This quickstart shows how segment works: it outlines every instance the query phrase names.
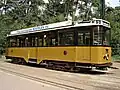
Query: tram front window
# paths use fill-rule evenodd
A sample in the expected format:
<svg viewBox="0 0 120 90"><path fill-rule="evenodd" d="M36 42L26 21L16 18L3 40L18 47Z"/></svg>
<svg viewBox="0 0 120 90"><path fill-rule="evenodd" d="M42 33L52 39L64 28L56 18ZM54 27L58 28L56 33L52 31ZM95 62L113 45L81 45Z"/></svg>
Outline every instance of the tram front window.
<svg viewBox="0 0 120 90"><path fill-rule="evenodd" d="M93 45L109 45L110 37L110 30L106 29L108 28L102 27L97 27L97 29L94 29L93 32Z"/></svg>
<svg viewBox="0 0 120 90"><path fill-rule="evenodd" d="M110 30L106 28L105 27L103 34L103 45L110 45Z"/></svg>

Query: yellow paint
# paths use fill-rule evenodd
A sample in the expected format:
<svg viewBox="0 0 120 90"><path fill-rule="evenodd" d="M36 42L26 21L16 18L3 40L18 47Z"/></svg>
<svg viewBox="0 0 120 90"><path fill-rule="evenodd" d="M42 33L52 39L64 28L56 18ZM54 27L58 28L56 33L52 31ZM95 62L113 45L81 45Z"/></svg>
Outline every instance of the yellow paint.
<svg viewBox="0 0 120 90"><path fill-rule="evenodd" d="M24 58L27 63L29 58L33 59L37 59L37 64L38 64L43 60L55 60L70 62L74 62L87 63L98 64L102 64L106 63L111 62L111 48L109 47L95 47L80 46L76 47L78 46L72 47L73 46L69 47L34 47L28 48L30 47L24 48L26 47L22 48L8 48L8 52L6 53L7 55L5 56L19 57ZM104 49L108 49L109 55L109 60L107 60L103 58L106 53L106 50ZM64 55L64 51L68 52L67 53L67 55Z"/></svg>
<svg viewBox="0 0 120 90"><path fill-rule="evenodd" d="M111 47L91 47L91 63L100 64L107 63L111 62ZM106 49L108 49L108 52L109 56L108 60L104 59L103 57L104 57L106 53Z"/></svg>
<svg viewBox="0 0 120 90"><path fill-rule="evenodd" d="M42 48L38 48L38 56L37 54L38 63L42 61L43 60L57 60L61 61L74 62L75 58L75 49L77 48L73 47L66 47L68 48L62 47L44 47ZM64 51L68 52L67 53L67 55L64 55Z"/></svg>
<svg viewBox="0 0 120 90"><path fill-rule="evenodd" d="M91 63L91 57L90 54L91 53L90 49L91 51L90 47L84 46L79 47L81 46L77 47L76 48L76 58L75 62L87 63Z"/></svg>
<svg viewBox="0 0 120 90"><path fill-rule="evenodd" d="M8 48L7 52L8 50L8 55L5 56L17 57L24 58L27 63L28 61L29 56L28 58L29 53L28 52L29 48L21 48L17 47L19 48Z"/></svg>

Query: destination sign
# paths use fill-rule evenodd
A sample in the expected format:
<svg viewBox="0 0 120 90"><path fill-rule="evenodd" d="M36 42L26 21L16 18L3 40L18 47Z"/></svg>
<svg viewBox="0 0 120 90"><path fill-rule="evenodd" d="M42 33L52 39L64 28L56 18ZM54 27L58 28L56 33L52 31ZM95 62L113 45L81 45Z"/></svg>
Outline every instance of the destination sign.
<svg viewBox="0 0 120 90"><path fill-rule="evenodd" d="M30 28L23 29L14 31L13 30L10 34L14 35L19 34L23 34L30 33L34 32L39 31L50 29L57 28L57 27L61 27L65 26L72 25L72 21L62 21L64 22L60 22L46 25L38 26Z"/></svg>

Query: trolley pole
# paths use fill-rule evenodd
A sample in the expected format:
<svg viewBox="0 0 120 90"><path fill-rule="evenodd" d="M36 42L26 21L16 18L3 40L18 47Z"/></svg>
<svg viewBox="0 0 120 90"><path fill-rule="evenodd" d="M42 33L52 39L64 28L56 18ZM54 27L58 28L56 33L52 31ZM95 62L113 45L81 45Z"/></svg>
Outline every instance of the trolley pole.
<svg viewBox="0 0 120 90"><path fill-rule="evenodd" d="M100 15L101 19L105 19L105 0L100 0L100 7L101 5L100 11Z"/></svg>
<svg viewBox="0 0 120 90"><path fill-rule="evenodd" d="M75 15L78 3L78 0L72 0L72 25L74 25L75 17Z"/></svg>

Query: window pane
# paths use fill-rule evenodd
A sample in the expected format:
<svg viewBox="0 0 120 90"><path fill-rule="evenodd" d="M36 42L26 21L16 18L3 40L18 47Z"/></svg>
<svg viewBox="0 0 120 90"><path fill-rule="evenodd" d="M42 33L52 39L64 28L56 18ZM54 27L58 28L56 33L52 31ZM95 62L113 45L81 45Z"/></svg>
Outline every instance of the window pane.
<svg viewBox="0 0 120 90"><path fill-rule="evenodd" d="M109 40L110 42L109 38L110 40L110 32L109 34L110 30L106 30L108 29L104 27L99 27L94 30L93 31L94 35L93 33L94 37L93 35L93 45L109 45Z"/></svg>
<svg viewBox="0 0 120 90"><path fill-rule="evenodd" d="M83 39L84 35L83 37L84 34L82 32L78 32L78 45L84 45Z"/></svg>
<svg viewBox="0 0 120 90"><path fill-rule="evenodd" d="M90 45L90 32L86 32L82 31L84 32L78 32L78 45Z"/></svg>
<svg viewBox="0 0 120 90"><path fill-rule="evenodd" d="M97 30L94 31L94 35L93 44L96 45L102 45L102 31L97 32L99 31Z"/></svg>
<svg viewBox="0 0 120 90"><path fill-rule="evenodd" d="M38 46L42 46L43 44L42 38L39 37L38 40Z"/></svg>
<svg viewBox="0 0 120 90"><path fill-rule="evenodd" d="M59 40L59 45L74 45L74 32L70 31L72 32L61 32L60 31L59 36L60 42Z"/></svg>
<svg viewBox="0 0 120 90"><path fill-rule="evenodd" d="M109 45L110 43L110 30L104 30L104 32L103 36L104 34L103 39L103 45Z"/></svg>
<svg viewBox="0 0 120 90"><path fill-rule="evenodd" d="M35 47L39 46L38 45L38 37L35 37Z"/></svg>
<svg viewBox="0 0 120 90"><path fill-rule="evenodd" d="M10 40L10 47L16 47L17 46L16 39L15 37L11 37Z"/></svg>

